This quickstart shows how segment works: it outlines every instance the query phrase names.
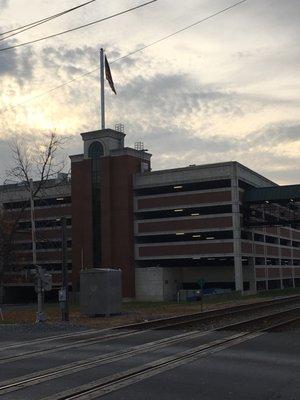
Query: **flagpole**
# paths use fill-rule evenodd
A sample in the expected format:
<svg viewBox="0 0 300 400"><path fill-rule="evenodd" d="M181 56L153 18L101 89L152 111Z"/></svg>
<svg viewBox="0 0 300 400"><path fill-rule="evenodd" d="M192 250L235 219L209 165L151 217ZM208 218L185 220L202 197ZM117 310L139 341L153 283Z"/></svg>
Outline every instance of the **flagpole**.
<svg viewBox="0 0 300 400"><path fill-rule="evenodd" d="M104 51L102 47L100 50L100 88L101 108L101 129L105 129L105 100L104 81Z"/></svg>

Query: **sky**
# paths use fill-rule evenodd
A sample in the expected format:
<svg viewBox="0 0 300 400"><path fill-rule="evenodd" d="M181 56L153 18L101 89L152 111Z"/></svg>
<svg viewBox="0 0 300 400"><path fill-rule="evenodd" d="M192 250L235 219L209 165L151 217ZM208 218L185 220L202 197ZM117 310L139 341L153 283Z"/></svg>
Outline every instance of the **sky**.
<svg viewBox="0 0 300 400"><path fill-rule="evenodd" d="M0 53L0 177L4 179L6 170L11 165L10 142L15 139L34 144L53 131L69 138L64 150L65 155L82 153L81 132L99 129L99 78L97 72L43 96L39 94L96 68L99 62L99 48L104 47L109 60L117 92L117 97L106 86L106 101L107 127L113 128L118 123L125 124L126 146L133 146L136 141L143 141L146 149L153 154L152 163L153 170L227 161L238 161L280 184L300 183L300 77L299 70L300 0L250 0L189 30L123 60L114 62L115 59L233 4L237 0L158 0L157 2L130 13L93 26L32 45ZM133 6L142 4L144 0L98 0L88 6L10 39L0 42L0 48L30 40L96 20ZM80 4L84 0L0 0L0 33Z"/></svg>

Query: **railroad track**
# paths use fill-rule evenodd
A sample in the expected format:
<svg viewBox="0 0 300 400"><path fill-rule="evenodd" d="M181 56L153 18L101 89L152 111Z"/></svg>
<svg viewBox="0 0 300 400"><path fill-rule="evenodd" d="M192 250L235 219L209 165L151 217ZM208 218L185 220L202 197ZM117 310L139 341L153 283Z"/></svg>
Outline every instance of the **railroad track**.
<svg viewBox="0 0 300 400"><path fill-rule="evenodd" d="M296 303L300 301L300 295L294 295L296 296L282 297L270 300L265 300L261 302L224 308L222 309L216 309L199 313L186 314L178 316L159 319L107 329L97 331L91 330L83 332L60 335L48 338L37 339L17 344L18 348L19 347L51 342L62 339L78 339L71 343L56 344L52 347L47 347L43 349L30 350L11 355L1 357L0 364L32 358L37 356L49 354L70 349L74 349L87 346L98 343L99 341L104 342L131 336L139 335L148 330L172 329L184 326L188 323L205 322L216 318L237 315L244 312L256 311L278 306ZM2 351L14 349L13 344L0 349ZM95 335L92 337L86 338L87 335Z"/></svg>
<svg viewBox="0 0 300 400"><path fill-rule="evenodd" d="M27 346L44 343L55 341L61 339L66 339L85 336L97 333L99 333L99 330L95 329L88 329L90 330L85 330L82 332L65 333L53 336L41 338L34 339L23 342L16 343L7 345L1 347L0 352L6 351L10 349L14 349ZM101 330L101 332L109 331L112 329L109 328Z"/></svg>
<svg viewBox="0 0 300 400"><path fill-rule="evenodd" d="M256 331L248 332L242 332L231 335L223 339L218 339L171 356L162 358L158 360L115 374L111 375L90 383L78 387L74 389L67 390L61 393L45 397L41 400L88 400L97 399L110 393L161 373L165 372L207 356L250 340L260 336L271 330L290 323L300 319L299 314L297 317L293 317L284 321L278 322Z"/></svg>
<svg viewBox="0 0 300 400"><path fill-rule="evenodd" d="M65 333L48 337L35 339L4 346L0 347L0 353L7 350L34 345L37 344L52 342L58 340L70 339L92 335L102 334L106 332L112 332L125 329L147 329L159 324L163 324L168 321L171 322L196 318L200 317L205 318L206 316L215 317L230 315L236 313L253 309L254 310L262 309L266 307L271 307L280 304L292 303L300 300L300 295L292 295L294 296L280 297L269 300L265 300L258 302L248 304L229 307L194 313L184 314L177 316L158 319L125 325L112 328L100 329L90 329L80 332Z"/></svg>
<svg viewBox="0 0 300 400"><path fill-rule="evenodd" d="M47 355L52 353L56 353L60 351L64 351L70 349L74 349L91 345L99 343L99 341L104 342L126 337L138 335L142 333L142 331L118 332L114 332L108 331L107 335L102 334L92 338L86 339L81 339L69 344L57 344L54 346L49 348L34 350L18 353L17 355L13 355L1 357L0 361L0 365L10 362L18 361L39 356L43 355Z"/></svg>
<svg viewBox="0 0 300 400"><path fill-rule="evenodd" d="M138 381L216 352L259 336L272 329L300 319L300 307L287 311L275 312L267 315L248 319L248 320L241 322L229 324L222 327L204 332L194 331L182 333L181 334L158 340L149 342L120 351L113 352L57 367L5 381L0 382L0 396L9 393L69 375L77 373L84 370L115 362L144 353L156 351L175 344L182 343L189 340L196 340L201 337L208 336L217 332L224 331L226 332L225 338L216 339L200 345L195 346L183 352L148 363L120 373L109 376L74 389L68 390L63 393L45 398L44 400L91 399L98 397Z"/></svg>
<svg viewBox="0 0 300 400"><path fill-rule="evenodd" d="M179 325L182 321L184 325L185 324L190 321L204 321L213 318L223 317L232 315L240 313L246 311L255 311L280 305L287 304L292 304L300 301L300 295L293 295L293 296L274 298L276 299L266 300L259 302L223 308L219 309L215 309L207 311L188 314L158 319L137 323L127 325L115 328L115 330L130 329L146 329L155 328L157 329L161 327L163 328L167 328Z"/></svg>

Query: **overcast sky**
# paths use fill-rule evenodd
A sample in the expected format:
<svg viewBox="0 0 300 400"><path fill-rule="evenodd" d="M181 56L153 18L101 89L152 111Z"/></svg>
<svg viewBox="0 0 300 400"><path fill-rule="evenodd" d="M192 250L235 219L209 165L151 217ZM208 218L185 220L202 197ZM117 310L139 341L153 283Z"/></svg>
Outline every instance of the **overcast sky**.
<svg viewBox="0 0 300 400"><path fill-rule="evenodd" d="M300 35L300 0L248 0L247 2L194 28L122 61L110 64L118 95L114 96L107 87L107 128L120 122L125 125L127 146L131 146L141 139L153 156L152 162L154 169L236 160L281 184L300 183L300 73L299 39ZM96 73L33 101L27 100L49 89L97 67L99 47L104 47L111 61L159 38L233 4L236 0L160 0L154 4L94 26L34 45L0 53L0 176L4 175L5 168L9 163L8 142L15 137L37 140L51 130L72 137L66 149L67 154L82 153L81 132L99 129L99 81ZM84 8L18 36L14 40L0 42L1 46L33 39L101 18L135 5L141 4L143 0L99 0ZM0 0L0 32L16 27L84 2L79 0Z"/></svg>

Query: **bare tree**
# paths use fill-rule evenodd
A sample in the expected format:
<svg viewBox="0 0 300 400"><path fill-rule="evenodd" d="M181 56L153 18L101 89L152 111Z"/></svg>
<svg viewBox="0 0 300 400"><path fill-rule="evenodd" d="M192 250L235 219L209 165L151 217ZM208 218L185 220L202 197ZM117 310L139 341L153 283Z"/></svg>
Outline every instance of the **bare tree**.
<svg viewBox="0 0 300 400"><path fill-rule="evenodd" d="M25 189L25 196L22 207L16 212L10 212L10 210L1 210L0 221L0 295L3 284L3 280L5 273L13 263L14 245L19 223L23 215L25 209L29 206L29 202L39 198L43 198L44 190L57 186L61 183L54 178L65 169L65 164L64 160L59 160L59 153L66 141L66 138L59 136L55 133L51 133L41 141L35 143L33 146L27 143L16 141L12 142L11 146L12 158L12 168L7 173L7 180L13 180L13 182L18 183ZM35 184L31 184L34 178Z"/></svg>
<svg viewBox="0 0 300 400"><path fill-rule="evenodd" d="M12 142L11 147L13 162L13 167L8 171L7 176L19 182L23 182L29 193L30 189L30 180L34 179L37 183L34 188L33 197L37 196L45 186L49 187L49 180L54 178L65 169L65 164L64 160L58 160L58 152L62 150L67 138L59 136L55 133L52 133L41 142L39 142L33 147L29 146L17 141Z"/></svg>

